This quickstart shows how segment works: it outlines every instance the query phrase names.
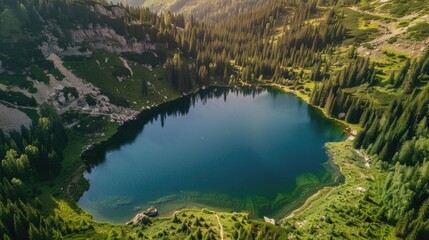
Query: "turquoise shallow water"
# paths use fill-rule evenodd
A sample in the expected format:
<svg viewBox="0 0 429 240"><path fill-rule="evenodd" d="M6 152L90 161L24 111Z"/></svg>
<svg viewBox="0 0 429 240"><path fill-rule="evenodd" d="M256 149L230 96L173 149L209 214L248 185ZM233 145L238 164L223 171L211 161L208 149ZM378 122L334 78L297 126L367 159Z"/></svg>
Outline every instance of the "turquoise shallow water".
<svg viewBox="0 0 429 240"><path fill-rule="evenodd" d="M332 169L325 164L328 159L324 146L325 142L342 140L345 136L341 128L335 123L327 119L316 109L294 96L271 89L247 89L211 88L161 106L154 110L142 114L138 120L124 126L117 135L99 151L99 163L84 175L90 181L90 188L81 198L78 203L84 210L92 214L98 221L123 222L130 219L140 209L155 205L164 216L181 207L200 207L207 206L212 208L233 211L247 211L258 217L266 215L280 217L294 198L310 189L314 191L321 186L332 183Z"/></svg>

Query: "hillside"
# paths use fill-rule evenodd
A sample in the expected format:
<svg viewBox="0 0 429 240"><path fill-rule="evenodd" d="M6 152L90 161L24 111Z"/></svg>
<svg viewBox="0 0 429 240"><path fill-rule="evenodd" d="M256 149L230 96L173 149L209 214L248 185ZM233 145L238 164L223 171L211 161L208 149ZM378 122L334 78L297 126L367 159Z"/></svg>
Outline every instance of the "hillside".
<svg viewBox="0 0 429 240"><path fill-rule="evenodd" d="M174 13L183 14L188 17L192 16L199 20L203 20L218 21L230 17L236 16L241 13L245 12L268 3L271 1L248 0L219 0L215 1L205 0L191 0L193 1L181 0L127 0L123 1L119 0L115 0L114 2L126 4L133 6L140 6L147 7L155 12L165 11L169 11Z"/></svg>
<svg viewBox="0 0 429 240"><path fill-rule="evenodd" d="M105 1L65 0L44 1L40 0L0 0L0 147L0 239L237 239L307 239L317 237L343 239L427 239L429 235L429 172L429 94L429 0L404 1L400 0L286 1L229 1L146 1L142 4L157 12L138 7L139 1L124 2L133 6L110 4ZM305 202L296 202L291 213L276 226L251 217L248 213L227 213L185 208L168 218L141 218L129 226L96 222L75 204L89 184L83 177L85 169L97 163L88 150L101 146L116 133L121 126L142 112L211 85L222 86L271 86L290 92L323 111L325 115L345 125L352 137L343 142L326 145L333 163L339 166L346 182L338 187L325 187Z"/></svg>

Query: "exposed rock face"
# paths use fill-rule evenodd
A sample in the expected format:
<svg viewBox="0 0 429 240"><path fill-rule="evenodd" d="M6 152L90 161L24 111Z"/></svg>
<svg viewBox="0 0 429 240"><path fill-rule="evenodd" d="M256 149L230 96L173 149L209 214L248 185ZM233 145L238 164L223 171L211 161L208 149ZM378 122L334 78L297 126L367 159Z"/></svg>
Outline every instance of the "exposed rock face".
<svg viewBox="0 0 429 240"><path fill-rule="evenodd" d="M154 217L158 216L158 210L154 207L150 207L150 208L142 212L137 214L132 220L126 223L126 225L132 225L137 226L146 225L150 223L151 223L150 217Z"/></svg>
<svg viewBox="0 0 429 240"><path fill-rule="evenodd" d="M78 46L68 46L67 49L64 49L58 45L58 38L54 36L48 31L43 32L46 38L46 42L43 42L39 47L43 54L46 58L50 56L51 54L55 54L59 56L81 56L90 57L93 53L88 50L84 51L80 51L80 47ZM59 31L60 31L59 28L55 28Z"/></svg>
<svg viewBox="0 0 429 240"><path fill-rule="evenodd" d="M158 214L158 210L156 208L152 207L143 212L144 214L150 217L156 217Z"/></svg>
<svg viewBox="0 0 429 240"><path fill-rule="evenodd" d="M20 130L21 125L28 127L31 125L31 119L23 112L17 109L8 107L0 103L0 127L3 131L8 132L14 130Z"/></svg>
<svg viewBox="0 0 429 240"><path fill-rule="evenodd" d="M99 4L94 4L96 5L89 10L94 11L102 15L108 16L112 18L122 18L126 16L126 12L125 9L115 6L111 8L111 10L106 9L105 7Z"/></svg>
<svg viewBox="0 0 429 240"><path fill-rule="evenodd" d="M277 225L276 224L275 220L264 216L264 221L273 225Z"/></svg>
<svg viewBox="0 0 429 240"><path fill-rule="evenodd" d="M150 223L151 221L149 217L143 213L139 213L130 221L125 224L128 225L132 225L137 226L146 225Z"/></svg>
<svg viewBox="0 0 429 240"><path fill-rule="evenodd" d="M146 51L151 50L155 50L155 45L149 43L145 41L140 41L134 38L128 40L123 36L116 33L114 29L99 26L93 27L90 26L88 29L71 30L71 35L73 42L79 44L85 41L90 43L95 49L105 49L111 52L119 53L126 52L134 52L140 54Z"/></svg>

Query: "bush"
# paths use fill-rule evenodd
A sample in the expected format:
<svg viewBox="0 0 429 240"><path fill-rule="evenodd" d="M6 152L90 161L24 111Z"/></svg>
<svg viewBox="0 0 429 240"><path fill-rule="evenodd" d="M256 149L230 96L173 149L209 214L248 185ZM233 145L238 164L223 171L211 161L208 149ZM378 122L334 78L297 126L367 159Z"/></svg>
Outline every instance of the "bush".
<svg viewBox="0 0 429 240"><path fill-rule="evenodd" d="M388 40L389 45L390 44L391 44L395 43L398 39L398 37L396 36L393 37Z"/></svg>
<svg viewBox="0 0 429 240"><path fill-rule="evenodd" d="M429 24L425 22L420 22L415 25L409 28L408 31L410 33L410 37L415 39L417 40L421 40L429 36Z"/></svg>
<svg viewBox="0 0 429 240"><path fill-rule="evenodd" d="M368 49L374 49L374 48L371 44L367 43L364 43L363 46Z"/></svg>
<svg viewBox="0 0 429 240"><path fill-rule="evenodd" d="M50 80L48 76L44 73L43 69L38 66L39 65L33 64L30 68L29 74L31 78L44 83L49 84L49 80Z"/></svg>
<svg viewBox="0 0 429 240"><path fill-rule="evenodd" d="M27 80L25 76L23 75L10 75L7 73L4 73L0 74L0 83L11 86L16 86L22 89L26 89L30 92L33 93L37 92L37 89L33 87L33 82Z"/></svg>
<svg viewBox="0 0 429 240"><path fill-rule="evenodd" d="M125 58L131 61L136 62L140 64L149 64L153 67L157 66L158 64L162 63L160 58L155 57L154 53L150 52L145 52L141 54L133 53L126 53L122 54Z"/></svg>
<svg viewBox="0 0 429 240"><path fill-rule="evenodd" d="M85 94L85 99L89 106L95 106L97 104L97 100L91 95L87 94L86 96Z"/></svg>
<svg viewBox="0 0 429 240"><path fill-rule="evenodd" d="M16 104L20 106L25 106L36 107L37 105L37 103L33 96L30 98L19 92L7 91L0 90L0 100L1 100L14 104Z"/></svg>
<svg viewBox="0 0 429 240"><path fill-rule="evenodd" d="M79 95L76 88L74 87L65 87L63 91L65 97L68 99L69 92L74 98L78 98L79 96Z"/></svg>
<svg viewBox="0 0 429 240"><path fill-rule="evenodd" d="M115 66L114 70L112 71L112 75L116 77L127 77L131 75L131 73L129 69L123 66Z"/></svg>

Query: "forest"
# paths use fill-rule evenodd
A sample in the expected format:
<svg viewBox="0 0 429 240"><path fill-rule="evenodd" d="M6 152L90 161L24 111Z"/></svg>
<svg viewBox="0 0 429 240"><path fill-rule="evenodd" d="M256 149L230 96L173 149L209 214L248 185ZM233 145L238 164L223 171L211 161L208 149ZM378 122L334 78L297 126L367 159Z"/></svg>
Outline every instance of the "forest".
<svg viewBox="0 0 429 240"><path fill-rule="evenodd" d="M283 0L268 1L263 4L248 4L245 11L233 4L223 12L218 12L209 18L205 18L208 7L197 10L196 17L189 14L166 12L154 13L147 8L113 4L106 1L64 0L0 0L0 11L14 11L20 20L20 25L10 34L3 33L0 43L0 67L8 70L0 78L0 83L24 88L31 92L33 83L24 79L29 76L40 81L44 79L39 73L44 71L56 74L55 66L44 56L39 47L47 38L42 32L49 31L64 49L75 47L69 31L96 25L107 26L128 39L147 40L156 45L165 65L162 75L169 86L180 95L211 85L236 86L249 85L284 86L307 99L309 103L320 108L328 115L354 127L359 130L353 143L354 148L363 150L374 159L379 170L387 173L383 185L376 218L394 228L394 235L401 239L427 239L429 235L429 53L427 47L419 57L392 55L399 62L390 69L384 63L357 51L372 33L366 29L356 30L351 27L349 7L368 2L356 0L321 0L317 1ZM113 239L137 239L147 237L142 229L105 226L83 217L76 221L66 220L46 208L40 200L39 184L59 180L71 131L64 127L65 117L58 115L55 109L44 104L38 108L38 116L29 127L7 133L0 131L0 180L0 239L58 239L88 236ZM237 239L271 239L275 236L287 236L286 229L279 229L243 218L234 220L239 224L234 233ZM214 234L206 229L197 219L192 222L178 220L175 215L171 223L179 239L215 239ZM35 99L16 92L0 89L0 100L28 107L37 107ZM126 14L118 19L94 13L89 7L100 3L108 9L116 6L125 10ZM120 55L129 61L146 63L147 56L124 53ZM114 77L130 76L129 69L121 67L113 70ZM140 92L143 98L148 97L150 89L147 81L142 80ZM403 15L414 9L406 4L408 10L402 13L394 7L392 14ZM77 47L83 52L92 47L89 42ZM114 230L98 235L93 233L104 227ZM161 231L155 238L168 238L168 234ZM13 82L8 75L12 74L17 77ZM161 65L155 61L148 61L155 66Z"/></svg>

